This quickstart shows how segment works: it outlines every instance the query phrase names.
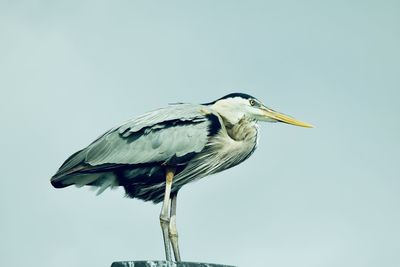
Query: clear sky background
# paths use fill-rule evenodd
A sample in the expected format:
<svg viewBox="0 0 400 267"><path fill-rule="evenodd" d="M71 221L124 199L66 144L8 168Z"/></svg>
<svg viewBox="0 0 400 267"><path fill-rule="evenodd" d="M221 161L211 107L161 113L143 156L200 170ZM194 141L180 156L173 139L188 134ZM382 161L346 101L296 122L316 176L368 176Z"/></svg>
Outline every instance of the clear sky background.
<svg viewBox="0 0 400 267"><path fill-rule="evenodd" d="M351 267L400 266L400 172L399 168L400 132L400 1L294 1L35 1L1 1L0 5L0 156L1 167L0 206L0 266L32 266L53 267L108 266L115 260L164 259L164 254L158 218L161 206L125 198L122 189L107 191L98 197L88 188L69 188L58 191L50 186L49 179L68 156L87 145L106 130L132 117L173 102L209 102L231 92L243 92L256 96L270 107L316 125L312 130L281 124L263 123L258 150L249 160L237 167L186 186L181 190L178 201L178 224L183 260L222 263L242 266Z"/></svg>

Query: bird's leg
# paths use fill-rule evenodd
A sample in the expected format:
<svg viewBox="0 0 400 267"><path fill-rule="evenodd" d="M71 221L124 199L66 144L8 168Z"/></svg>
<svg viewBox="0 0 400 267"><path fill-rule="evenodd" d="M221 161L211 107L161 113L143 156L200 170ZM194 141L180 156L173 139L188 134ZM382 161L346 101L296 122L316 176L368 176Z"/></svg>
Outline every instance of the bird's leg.
<svg viewBox="0 0 400 267"><path fill-rule="evenodd" d="M169 236L174 254L175 260L177 262L181 261L178 243L178 235L176 225L176 216L177 196L177 192L171 196L171 206L170 215L169 232Z"/></svg>
<svg viewBox="0 0 400 267"><path fill-rule="evenodd" d="M167 168L166 175L166 181L164 199L163 204L160 215L160 222L163 235L164 243L166 258L167 262L172 260L169 236L169 224L170 220L169 207L170 195L173 178L175 170L170 168Z"/></svg>

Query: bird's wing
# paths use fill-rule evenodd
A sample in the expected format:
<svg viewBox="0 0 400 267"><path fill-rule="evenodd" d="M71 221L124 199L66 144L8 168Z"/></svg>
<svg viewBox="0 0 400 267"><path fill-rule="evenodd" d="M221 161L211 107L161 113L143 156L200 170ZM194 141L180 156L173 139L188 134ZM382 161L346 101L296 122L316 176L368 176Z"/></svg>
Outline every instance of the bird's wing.
<svg viewBox="0 0 400 267"><path fill-rule="evenodd" d="M86 148L72 155L60 168L55 177L76 172L88 171L100 168L110 168L110 165L130 164L165 163L184 164L195 154L201 151L206 146L209 136L217 132L221 126L218 116L205 106L188 104L180 104L170 106L150 112L131 120L124 124L109 131L95 141Z"/></svg>

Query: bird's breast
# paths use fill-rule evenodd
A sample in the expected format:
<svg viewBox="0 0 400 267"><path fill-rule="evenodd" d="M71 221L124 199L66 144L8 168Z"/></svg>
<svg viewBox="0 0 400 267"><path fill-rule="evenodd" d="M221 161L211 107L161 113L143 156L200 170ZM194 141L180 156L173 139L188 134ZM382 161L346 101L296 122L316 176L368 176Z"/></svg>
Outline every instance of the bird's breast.
<svg viewBox="0 0 400 267"><path fill-rule="evenodd" d="M255 151L257 144L258 129L257 125L248 123L249 124L236 125L230 129L222 128L219 133L210 138L205 150L201 152L200 158L204 165L202 166L207 167L209 173L214 173L219 172L237 165L245 160Z"/></svg>
<svg viewBox="0 0 400 267"><path fill-rule="evenodd" d="M237 140L231 137L227 130L223 128L216 134L210 137L204 149L191 160L186 168L179 174L175 178L175 184L178 188L187 183L215 173L217 173L237 165L247 159L254 151L257 145L257 128L253 126L253 129L246 129L248 130L241 129L240 134L244 137Z"/></svg>

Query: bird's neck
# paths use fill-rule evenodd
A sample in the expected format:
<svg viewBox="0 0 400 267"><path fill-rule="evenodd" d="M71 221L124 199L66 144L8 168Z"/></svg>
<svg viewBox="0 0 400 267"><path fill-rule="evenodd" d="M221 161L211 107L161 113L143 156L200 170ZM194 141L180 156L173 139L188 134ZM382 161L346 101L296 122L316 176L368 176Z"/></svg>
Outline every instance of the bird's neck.
<svg viewBox="0 0 400 267"><path fill-rule="evenodd" d="M253 142L257 142L258 126L256 122L256 121L245 119L247 118L242 118L238 122L234 124L226 123L225 124L226 129L229 136L236 141L250 142L255 143Z"/></svg>

